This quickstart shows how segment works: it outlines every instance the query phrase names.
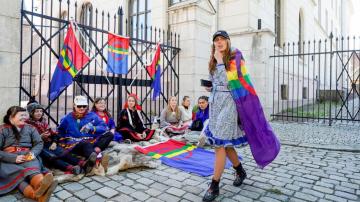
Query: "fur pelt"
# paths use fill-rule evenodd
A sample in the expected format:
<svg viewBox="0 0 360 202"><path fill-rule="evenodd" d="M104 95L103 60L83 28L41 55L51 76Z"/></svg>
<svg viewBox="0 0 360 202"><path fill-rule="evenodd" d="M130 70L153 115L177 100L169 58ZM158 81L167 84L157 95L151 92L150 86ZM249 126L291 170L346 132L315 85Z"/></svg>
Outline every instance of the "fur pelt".
<svg viewBox="0 0 360 202"><path fill-rule="evenodd" d="M139 152L135 148L136 145L126 144L122 144L115 142L111 142L108 149L104 151L110 155L109 166L106 173L102 165L100 164L96 165L93 169L87 176L96 175L102 176L109 175L114 175L120 171L132 168L141 167L156 168L161 165L161 161L154 159ZM78 181L82 179L86 175L82 174L78 175L68 174L64 174L64 172L57 170L53 170L55 177L58 181L60 183ZM144 141L143 145L151 143L145 142Z"/></svg>

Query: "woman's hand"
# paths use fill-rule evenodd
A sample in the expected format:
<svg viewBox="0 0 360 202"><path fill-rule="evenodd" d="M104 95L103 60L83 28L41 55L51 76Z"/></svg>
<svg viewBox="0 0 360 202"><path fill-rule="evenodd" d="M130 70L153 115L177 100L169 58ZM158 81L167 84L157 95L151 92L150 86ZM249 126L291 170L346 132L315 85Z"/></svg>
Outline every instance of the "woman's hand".
<svg viewBox="0 0 360 202"><path fill-rule="evenodd" d="M26 159L25 155L18 155L16 158L16 163L19 163L17 164L22 163L26 161Z"/></svg>
<svg viewBox="0 0 360 202"><path fill-rule="evenodd" d="M42 138L48 138L50 135L50 131L46 130L48 131L43 132L41 135Z"/></svg>
<svg viewBox="0 0 360 202"><path fill-rule="evenodd" d="M94 150L98 155L101 151L102 150L98 147L95 147Z"/></svg>
<svg viewBox="0 0 360 202"><path fill-rule="evenodd" d="M57 145L54 141L49 148L51 150L55 150L57 147Z"/></svg>
<svg viewBox="0 0 360 202"><path fill-rule="evenodd" d="M111 129L110 132L113 134L115 134L115 129Z"/></svg>
<svg viewBox="0 0 360 202"><path fill-rule="evenodd" d="M209 92L213 91L212 90L212 87L205 87L205 90Z"/></svg>
<svg viewBox="0 0 360 202"><path fill-rule="evenodd" d="M215 49L214 56L215 60L216 58L217 64L223 64L223 55L219 50Z"/></svg>
<svg viewBox="0 0 360 202"><path fill-rule="evenodd" d="M139 133L137 133L137 135L139 139L143 139L143 135Z"/></svg>

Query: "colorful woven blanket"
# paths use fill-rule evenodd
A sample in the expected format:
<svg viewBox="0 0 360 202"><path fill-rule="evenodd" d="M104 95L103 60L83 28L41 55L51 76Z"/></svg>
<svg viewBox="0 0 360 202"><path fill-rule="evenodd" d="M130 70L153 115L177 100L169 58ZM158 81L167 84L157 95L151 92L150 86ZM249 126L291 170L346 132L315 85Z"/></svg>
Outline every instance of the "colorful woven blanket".
<svg viewBox="0 0 360 202"><path fill-rule="evenodd" d="M169 141L159 143L145 147L141 147L139 146L135 147L138 151L154 158L155 159L160 159L162 163L166 164L166 165L203 176L209 176L213 174L214 170L215 155L214 152L199 148L195 146L171 139L167 140ZM231 164L229 160L227 160L225 168L230 168Z"/></svg>

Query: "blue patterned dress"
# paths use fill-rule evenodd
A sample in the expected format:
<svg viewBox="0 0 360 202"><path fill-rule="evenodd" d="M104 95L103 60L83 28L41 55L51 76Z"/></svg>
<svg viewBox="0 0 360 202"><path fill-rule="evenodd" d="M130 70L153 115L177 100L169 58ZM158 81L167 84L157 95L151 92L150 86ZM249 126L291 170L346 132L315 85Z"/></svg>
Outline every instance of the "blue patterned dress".
<svg viewBox="0 0 360 202"><path fill-rule="evenodd" d="M207 140L209 144L217 147L229 147L238 146L247 143L243 130L240 129L238 125L238 116L236 108L235 103L228 88L228 81L224 65L218 65L213 75L210 75L210 79L212 82L213 86L211 94L209 101L210 106L210 110L209 123L205 129L205 135L207 136Z"/></svg>

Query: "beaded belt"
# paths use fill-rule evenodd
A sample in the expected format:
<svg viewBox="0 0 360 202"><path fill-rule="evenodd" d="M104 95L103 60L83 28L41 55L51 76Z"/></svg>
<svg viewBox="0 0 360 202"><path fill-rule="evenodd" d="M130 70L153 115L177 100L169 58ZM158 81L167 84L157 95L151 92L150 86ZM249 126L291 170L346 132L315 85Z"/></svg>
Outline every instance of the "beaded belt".
<svg viewBox="0 0 360 202"><path fill-rule="evenodd" d="M30 149L26 147L19 147L15 146L11 146L4 149L4 151L8 153L13 153L23 151L30 151Z"/></svg>

